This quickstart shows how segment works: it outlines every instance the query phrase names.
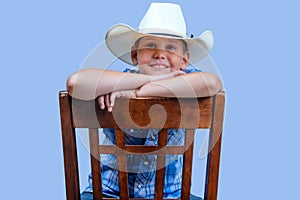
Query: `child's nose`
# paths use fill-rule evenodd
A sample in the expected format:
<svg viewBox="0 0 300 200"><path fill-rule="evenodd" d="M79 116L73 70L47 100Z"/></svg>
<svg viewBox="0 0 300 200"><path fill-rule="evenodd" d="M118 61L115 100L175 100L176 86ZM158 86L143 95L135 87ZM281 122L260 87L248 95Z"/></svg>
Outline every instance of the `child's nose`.
<svg viewBox="0 0 300 200"><path fill-rule="evenodd" d="M159 59L165 59L166 57L166 55L167 51L162 49L156 49L154 53L154 58Z"/></svg>

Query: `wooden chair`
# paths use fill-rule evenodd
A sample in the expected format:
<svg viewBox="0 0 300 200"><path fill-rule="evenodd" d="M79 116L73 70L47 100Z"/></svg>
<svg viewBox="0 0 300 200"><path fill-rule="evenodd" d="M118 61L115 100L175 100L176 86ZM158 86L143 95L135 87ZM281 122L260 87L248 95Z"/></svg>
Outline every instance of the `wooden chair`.
<svg viewBox="0 0 300 200"><path fill-rule="evenodd" d="M166 159L166 154L183 154L184 162L182 184L182 195L180 199L188 200L190 195L192 165L194 129L209 128L209 151L207 159L206 181L204 199L207 200L217 200L219 168L221 145L225 92L220 92L213 97L201 98L183 98L179 99L175 98L137 99L118 99L112 113L99 109L97 101L86 101L75 99L69 96L66 91L60 91L59 96L62 135L64 159L66 190L67 200L80 200L80 194L78 164L76 145L75 128L89 128L89 133L94 200L107 199L114 199L112 198L102 198L102 192L101 173L99 157L100 154L116 154L118 161L120 196L122 200L128 199L128 182L126 170L126 154L131 152L138 153L149 153L158 152L157 159L157 165L164 166ZM125 145L123 128L161 128L159 133L158 146L139 146ZM185 145L181 146L166 146L167 142L167 128L186 128L185 141ZM98 128L116 128L116 146L112 145L99 145ZM156 169L155 200L159 200L163 199L164 175L165 167Z"/></svg>

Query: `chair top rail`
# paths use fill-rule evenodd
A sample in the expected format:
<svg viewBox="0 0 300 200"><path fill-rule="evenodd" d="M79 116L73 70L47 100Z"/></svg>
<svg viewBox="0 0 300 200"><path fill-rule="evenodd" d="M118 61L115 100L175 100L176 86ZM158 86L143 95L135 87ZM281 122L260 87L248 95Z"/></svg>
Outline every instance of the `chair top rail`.
<svg viewBox="0 0 300 200"><path fill-rule="evenodd" d="M60 97L68 97L72 107L72 118L73 128L118 128L122 129L127 128L138 129L159 128L157 129L166 128L184 128L188 129L199 128L210 128L211 124L212 115L213 97L191 98L147 98L125 99L120 98L116 100L113 112L109 112L106 110L101 110L96 100L85 101L73 98L65 91L60 91ZM224 95L222 91L216 95Z"/></svg>

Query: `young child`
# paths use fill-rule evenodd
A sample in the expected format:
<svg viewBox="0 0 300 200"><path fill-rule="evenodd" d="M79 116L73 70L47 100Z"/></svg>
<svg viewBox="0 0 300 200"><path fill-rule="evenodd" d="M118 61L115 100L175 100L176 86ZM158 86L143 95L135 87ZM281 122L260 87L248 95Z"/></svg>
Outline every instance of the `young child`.
<svg viewBox="0 0 300 200"><path fill-rule="evenodd" d="M108 31L106 37L106 44L110 51L120 59L132 65L138 66L139 70L132 73L127 73L128 70L121 72L90 68L79 71L70 76L67 81L68 92L75 98L88 100L98 98L100 109L108 109L111 113L116 98L122 97L131 98L160 96L165 97L201 97L214 95L222 89L222 84L219 78L213 74L201 72L197 70L187 70L187 65L195 63L205 57L213 46L213 37L211 31L206 31L198 37L189 39L186 35L186 25L179 5L168 3L152 3L141 22L137 31L125 24L117 24ZM132 156L127 157L128 170L130 170L129 179L129 191L130 197L153 198L155 185L155 156ZM164 193L164 198L180 198L182 175L182 156L173 155L167 157ZM109 197L119 197L118 174L116 168L117 158L113 155L102 155L101 160L103 195ZM130 145L157 145L157 137L158 130L151 129L147 130L125 130L126 136L126 143ZM183 144L185 129L173 129L168 131L168 145L179 145ZM104 129L105 138L103 142L107 144L115 144L115 132L111 129ZM92 182L81 195L82 200L92 199ZM202 199L192 195L190 199Z"/></svg>

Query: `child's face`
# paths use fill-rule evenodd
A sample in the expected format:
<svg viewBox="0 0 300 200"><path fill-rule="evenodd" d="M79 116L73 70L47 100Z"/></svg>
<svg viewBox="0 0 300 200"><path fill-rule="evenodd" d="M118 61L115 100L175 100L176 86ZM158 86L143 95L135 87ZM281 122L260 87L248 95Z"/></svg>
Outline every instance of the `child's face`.
<svg viewBox="0 0 300 200"><path fill-rule="evenodd" d="M146 74L162 74L169 73L175 70L185 69L188 64L189 58L189 54L183 41L176 39L163 38L151 36L147 36L142 38L138 42L137 47L134 47L132 53L132 60L134 65L138 65L141 73Z"/></svg>

